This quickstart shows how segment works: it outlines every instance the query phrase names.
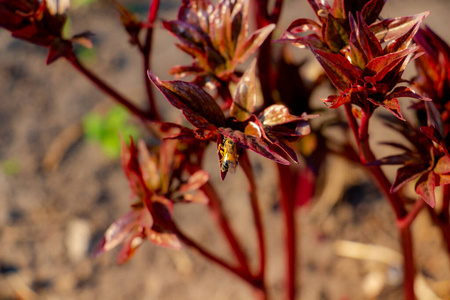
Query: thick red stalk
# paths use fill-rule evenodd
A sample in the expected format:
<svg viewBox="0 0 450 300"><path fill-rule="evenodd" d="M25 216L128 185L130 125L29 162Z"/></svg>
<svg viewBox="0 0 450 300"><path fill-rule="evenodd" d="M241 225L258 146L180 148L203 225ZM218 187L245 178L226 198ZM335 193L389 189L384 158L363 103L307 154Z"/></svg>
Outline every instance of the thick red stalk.
<svg viewBox="0 0 450 300"><path fill-rule="evenodd" d="M402 251L404 259L404 271L403 286L404 300L415 300L414 283L416 273L415 268L413 250L412 236L411 233L410 226L400 228Z"/></svg>
<svg viewBox="0 0 450 300"><path fill-rule="evenodd" d="M398 228L403 229L401 228L409 227L419 213L424 207L425 203L422 198L418 198L420 199L417 199L413 207L407 214L404 218L400 219L397 220L397 224Z"/></svg>
<svg viewBox="0 0 450 300"><path fill-rule="evenodd" d="M247 259L242 248L231 229L227 219L223 212L220 199L217 194L212 185L208 182L200 189L206 194L209 199L209 207L213 216L217 221L231 248L235 256L238 261L241 268L247 272L249 272L249 268L248 264Z"/></svg>
<svg viewBox="0 0 450 300"><path fill-rule="evenodd" d="M296 229L294 217L294 213L295 209L294 204L294 189L290 167L285 165L277 164L277 167L279 175L279 183L281 191L281 204L284 216L285 228L286 274L286 283L287 299L291 300L295 299L296 291L295 285L296 279L296 274L295 270L297 257L296 256Z"/></svg>
<svg viewBox="0 0 450 300"><path fill-rule="evenodd" d="M431 217L440 230L445 244L447 252L450 258L450 221L449 217L450 193L450 185L444 185L443 190L443 202L442 209L438 214L435 209L427 205L428 211Z"/></svg>
<svg viewBox="0 0 450 300"><path fill-rule="evenodd" d="M229 82L220 81L220 84L217 89L220 96L224 102L222 106L221 107L224 111L228 110L230 108L233 101L233 99L231 93L229 89Z"/></svg>
<svg viewBox="0 0 450 300"><path fill-rule="evenodd" d="M151 116L153 120L160 120L160 117L157 108L154 95L152 88L152 85L147 76L147 72L150 68L150 56L152 45L153 28L154 22L156 18L159 5L159 0L152 0L152 1L149 7L148 20L148 26L146 34L144 46L140 49L143 55L144 63L144 78L147 94L150 112Z"/></svg>
<svg viewBox="0 0 450 300"><path fill-rule="evenodd" d="M172 223L171 228L181 241L198 252L203 256L213 262L227 269L249 283L255 288L259 288L257 280L248 272L239 267L235 267L224 261L213 254L188 237L182 232L180 230L176 225L177 224Z"/></svg>
<svg viewBox="0 0 450 300"><path fill-rule="evenodd" d="M142 120L152 120L152 117L146 112L136 106L130 101L116 91L111 87L90 71L84 67L73 53L66 58L74 67L84 75L100 89L107 94L113 98L114 100L123 105L132 113L138 117Z"/></svg>
<svg viewBox="0 0 450 300"><path fill-rule="evenodd" d="M450 221L450 185L444 185L443 188L443 200L442 209L440 213L440 217L443 222L450 225L449 223Z"/></svg>
<svg viewBox="0 0 450 300"><path fill-rule="evenodd" d="M256 182L255 181L253 171L251 167L250 161L248 157L247 152L244 152L240 160L242 168L248 180L249 184L249 192L251 205L257 234L258 241L258 245L260 260L260 267L256 277L260 279L261 289L265 292L265 270L266 260L265 241L263 228L261 214L258 202Z"/></svg>
<svg viewBox="0 0 450 300"><path fill-rule="evenodd" d="M272 76L271 57L272 52L271 49L271 39L272 33L268 37L260 47L259 50L257 63L259 74L259 78L261 85L261 90L263 95L264 107L267 107L274 104L272 93L274 87L273 84L277 80L273 80ZM275 24L278 22L283 4L283 0L276 0L271 15L268 11L268 0L255 0L256 22L257 28L261 28L271 23Z"/></svg>
<svg viewBox="0 0 450 300"><path fill-rule="evenodd" d="M414 300L415 298L414 290L415 268L413 250L412 238L409 224L408 226L401 227L402 222L407 215L407 213L402 200L397 193L391 194L390 189L391 184L379 166L368 167L375 178L381 190L389 201L390 204L395 213L397 221L397 227L399 228L402 248L402 252L404 259L404 278L403 283L404 299L409 300ZM370 148L368 131L369 121L372 114L371 112L363 115L356 139L359 139L361 161L364 164L375 160L375 157ZM348 118L354 118L353 115L346 114ZM349 124L352 124L353 120L349 120Z"/></svg>

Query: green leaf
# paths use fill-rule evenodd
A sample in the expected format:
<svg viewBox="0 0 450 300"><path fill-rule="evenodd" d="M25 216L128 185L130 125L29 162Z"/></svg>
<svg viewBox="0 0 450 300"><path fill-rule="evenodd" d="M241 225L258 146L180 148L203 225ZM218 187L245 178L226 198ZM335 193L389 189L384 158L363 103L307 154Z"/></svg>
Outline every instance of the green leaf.
<svg viewBox="0 0 450 300"><path fill-rule="evenodd" d="M120 106L113 106L105 116L95 112L90 113L85 116L83 120L83 126L85 137L92 142L99 144L104 154L109 158L116 159L120 157L120 151L121 149L119 136L139 138L139 129L135 126L129 123L130 114L126 109Z"/></svg>

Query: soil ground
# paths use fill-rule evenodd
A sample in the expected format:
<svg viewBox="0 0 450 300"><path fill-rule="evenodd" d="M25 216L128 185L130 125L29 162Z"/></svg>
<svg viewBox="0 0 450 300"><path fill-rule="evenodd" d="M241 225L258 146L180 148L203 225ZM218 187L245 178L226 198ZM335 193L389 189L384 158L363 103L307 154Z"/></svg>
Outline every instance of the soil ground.
<svg viewBox="0 0 450 300"><path fill-rule="evenodd" d="M46 50L14 39L4 30L0 30L0 225L0 299L156 299L160 300L253 299L253 291L247 284L189 250L173 251L145 243L129 263L123 266L116 265L117 248L94 259L90 254L108 226L128 210L130 192L118 160L107 159L97 145L85 141L79 131L83 116L101 103L106 103L110 100L62 60L45 67ZM361 170L336 158L328 162L324 172L332 173L323 186L323 195L296 212L297 232L299 240L298 285L302 289L297 299L401 299L401 264L396 254L400 249L392 212L371 181ZM99 1L91 5L71 10L72 33L93 30L96 58L87 62L87 66L124 94L142 104L144 97L142 70L139 54L126 42L127 38L109 1ZM272 299L281 299L284 275L282 214L277 204L276 173L272 163L252 155L252 160L258 171L259 194L268 241L268 284ZM221 193L226 211L241 240L248 244L248 253L255 253L256 243L252 225L244 175L239 171L224 182L220 181L214 148L210 148L205 168L211 173L213 183ZM431 224L426 214L420 214L413 228L418 273L430 284L450 279L450 263L442 246L440 234ZM224 257L229 257L229 251L204 207L191 204L175 211L175 219L200 243ZM448 25L449 2L444 0L412 1L389 0L382 14L383 18L432 11L426 22L446 40L450 41ZM171 65L183 62L187 58L172 44L175 40L158 25L152 59L152 70L163 79L170 79L168 72ZM314 17L305 1L287 1L280 28L286 28L291 21L300 17ZM43 163L54 142L60 140L70 140L60 162L50 154L57 169ZM160 18L175 19L178 0L162 1ZM172 116L174 112L163 98L158 97L165 114ZM127 5L145 8L145 1L127 1ZM387 253L381 261L368 254L372 250L378 253ZM359 245L344 242L354 241L370 246L359 252ZM351 251L362 253L360 259L348 256ZM326 190L327 185L335 188Z"/></svg>

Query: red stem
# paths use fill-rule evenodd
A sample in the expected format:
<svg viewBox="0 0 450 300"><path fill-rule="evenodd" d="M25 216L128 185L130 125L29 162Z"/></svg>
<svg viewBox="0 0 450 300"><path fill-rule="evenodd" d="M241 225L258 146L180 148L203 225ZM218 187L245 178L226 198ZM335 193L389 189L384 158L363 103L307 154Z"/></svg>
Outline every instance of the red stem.
<svg viewBox="0 0 450 300"><path fill-rule="evenodd" d="M147 94L149 105L150 113L153 120L160 120L160 117L157 108L152 88L152 85L147 76L147 72L150 68L150 55L152 46L153 26L154 22L156 18L159 5L159 0L152 0L152 1L149 7L148 20L148 27L145 39L144 47L140 48L143 55L144 61L144 78Z"/></svg>
<svg viewBox="0 0 450 300"><path fill-rule="evenodd" d="M440 217L443 221L445 223L450 225L449 223L450 221L450 185L444 185L443 188L443 202L442 209L440 213Z"/></svg>
<svg viewBox="0 0 450 300"><path fill-rule="evenodd" d="M73 53L66 58L74 67L84 75L100 89L104 92L110 96L116 101L123 105L132 113L138 117L143 120L152 120L152 117L148 113L134 105L133 103L120 94L103 81L90 71L84 67Z"/></svg>
<svg viewBox="0 0 450 300"><path fill-rule="evenodd" d="M402 249L404 260L404 271L403 286L404 300L415 300L414 286L415 274L416 274L414 261L413 248L412 237L411 233L410 226L406 227L400 228L401 240Z"/></svg>
<svg viewBox="0 0 450 300"><path fill-rule="evenodd" d="M257 276L261 281L262 289L265 290L265 283L264 279L265 275L265 264L266 258L265 245L265 241L263 228L261 215L259 206L258 201L257 192L256 194L257 189L252 168L246 151L244 151L242 156L240 160L242 168L248 180L249 184L249 192L251 205L258 239L258 246L260 257L260 268Z"/></svg>
<svg viewBox="0 0 450 300"><path fill-rule="evenodd" d="M259 48L257 63L259 74L259 78L264 101L264 107L267 107L275 103L272 96L273 84L277 80L272 80L271 55L271 40L272 32ZM276 24L278 22L283 4L283 0L276 0L271 15L268 11L268 0L255 0L256 14L256 24L258 29L272 23Z"/></svg>
<svg viewBox="0 0 450 300"><path fill-rule="evenodd" d="M278 164L277 165L279 176L279 182L281 190L281 205L284 213L285 229L286 262L286 273L287 271L286 285L287 295L289 300L295 299L296 289L295 290L296 274L295 269L297 257L296 256L296 227L294 217L295 205L294 198L294 188L292 180L293 175L292 174L289 166Z"/></svg>
<svg viewBox="0 0 450 300"><path fill-rule="evenodd" d="M450 258L450 223L449 216L450 194L450 185L445 185L443 188L443 206L441 211L439 214L431 207L427 205L428 211L436 225L438 225L441 231L444 242L446 246L447 252Z"/></svg>
<svg viewBox="0 0 450 300"><path fill-rule="evenodd" d="M354 116L353 116L351 104L350 103L346 103L344 106L348 121L348 123L355 137L357 137L359 136L358 131L359 133L359 126ZM356 138L356 142L359 150L361 154L360 142L360 138Z"/></svg>
<svg viewBox="0 0 450 300"><path fill-rule="evenodd" d="M397 193L390 194L390 188L391 184L379 166L371 166L369 168L376 180L380 188L388 200L395 213L397 221L397 225L400 231L402 250L404 261L404 278L403 282L404 298L407 300L415 300L414 288L415 269L411 231L410 230L410 226L401 227L403 220L408 220L408 216L402 200ZM372 112L368 112L363 115L356 139L359 139L361 161L364 164L375 160L375 157L370 148L368 130L369 122ZM349 124L352 124L354 116L347 114L349 120ZM411 217L418 213L413 210ZM418 206L415 210L419 210Z"/></svg>
<svg viewBox="0 0 450 300"><path fill-rule="evenodd" d="M422 198L418 198L420 199L417 199L412 209L408 212L406 216L402 218L397 220L397 227L401 229L407 227L409 227L416 217L420 211L424 208L425 204L425 203Z"/></svg>
<svg viewBox="0 0 450 300"><path fill-rule="evenodd" d="M396 219L399 220L403 218L407 213L404 207L402 200L397 193L390 193L391 184L379 166L370 166L369 169L376 180L381 190L385 196L389 201L396 215ZM364 164L375 160L375 157L370 147L368 130L371 113L363 116L361 120L361 124L359 128L358 135L357 139L359 140L361 162ZM349 116L353 118L353 115Z"/></svg>
<svg viewBox="0 0 450 300"><path fill-rule="evenodd" d="M212 185L208 182L200 189L206 194L209 199L209 207L213 215L217 221L229 244L235 256L238 261L241 268L247 272L250 272L246 256L229 225L228 221L224 214L222 209L221 202L217 194Z"/></svg>
<svg viewBox="0 0 450 300"><path fill-rule="evenodd" d="M218 87L218 92L220 96L223 100L224 102L222 106L222 108L224 111L229 109L230 108L233 101L233 99L231 93L229 89L229 82L220 81L220 85Z"/></svg>
<svg viewBox="0 0 450 300"><path fill-rule="evenodd" d="M182 242L198 251L202 255L206 258L219 265L227 269L249 283L256 288L259 288L257 284L257 280L248 272L239 267L232 266L226 262L211 253L205 249L197 243L188 237L177 227L175 223L171 223L171 228L178 237Z"/></svg>

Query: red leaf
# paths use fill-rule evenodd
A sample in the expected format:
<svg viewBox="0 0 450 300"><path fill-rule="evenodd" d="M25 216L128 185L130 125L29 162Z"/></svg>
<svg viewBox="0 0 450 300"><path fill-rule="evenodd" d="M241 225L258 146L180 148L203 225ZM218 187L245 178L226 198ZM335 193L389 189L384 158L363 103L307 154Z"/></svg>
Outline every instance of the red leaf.
<svg viewBox="0 0 450 300"><path fill-rule="evenodd" d="M166 247L171 249L180 250L181 248L181 244L178 238L175 234L171 233L163 232L162 233L154 231L151 231L148 237L149 240L155 244L161 246Z"/></svg>
<svg viewBox="0 0 450 300"><path fill-rule="evenodd" d="M245 62L250 55L255 52L272 32L275 28L275 24L270 24L252 33L252 35L244 41L240 42L238 39L238 41L232 62L235 65Z"/></svg>
<svg viewBox="0 0 450 300"><path fill-rule="evenodd" d="M286 37L284 32L280 39L289 38L291 34L296 35L294 34L299 34L304 33L309 31L313 31L317 34L321 34L321 25L312 20L308 19L301 18L294 21L290 24L286 31L289 33Z"/></svg>
<svg viewBox="0 0 450 300"><path fill-rule="evenodd" d="M436 129L441 137L445 137L444 126L441 114L436 107L436 105L432 102L428 102L424 104L426 109L427 115L427 123L429 127L432 127Z"/></svg>
<svg viewBox="0 0 450 300"><path fill-rule="evenodd" d="M179 10L178 15L178 19L186 22L190 24L197 24L201 27L204 32L207 32L209 27L209 17L210 13L214 8L210 1L206 0L182 0L183 3Z"/></svg>
<svg viewBox="0 0 450 300"><path fill-rule="evenodd" d="M193 48L197 50L203 50L206 45L205 38L202 33L198 31L198 29L194 26L185 22L177 20L166 22L162 23L164 27L176 37L180 39L183 44L190 48Z"/></svg>
<svg viewBox="0 0 450 300"><path fill-rule="evenodd" d="M362 72L359 68L355 67L341 54L327 53L323 51L311 49L316 58L322 66L328 77L331 81L335 87L341 91L344 91L361 76Z"/></svg>
<svg viewBox="0 0 450 300"><path fill-rule="evenodd" d="M418 30L423 20L429 13L430 12L426 12L426 13L419 14L417 18L415 24L414 22L410 29L403 34L398 37L393 41L388 44L385 48L385 52L390 53L396 52L400 51L409 47L411 43L414 36Z"/></svg>
<svg viewBox="0 0 450 300"><path fill-rule="evenodd" d="M405 49L399 52L391 53L375 58L369 62L364 70L364 76L371 76L375 75L378 78L382 78L391 70L400 63L401 60L418 49L417 47L410 47L412 48ZM378 75L379 72L380 74L383 70L383 75ZM375 81L380 81L379 79Z"/></svg>
<svg viewBox="0 0 450 300"><path fill-rule="evenodd" d="M190 175L190 176L187 183L182 184L178 190L178 191L182 193L189 192L196 190L202 186L209 180L209 173L203 170L200 170L196 172Z"/></svg>
<svg viewBox="0 0 450 300"><path fill-rule="evenodd" d="M442 156L437 162L436 166L434 167L433 172L436 174L445 174L450 173L450 158L447 156Z"/></svg>
<svg viewBox="0 0 450 300"><path fill-rule="evenodd" d="M234 117L238 120L242 121L246 119L254 112L254 108L256 103L256 71L256 59L254 59L246 71L241 78L237 86L235 95L230 110L230 116Z"/></svg>
<svg viewBox="0 0 450 300"><path fill-rule="evenodd" d="M120 251L117 258L117 262L120 266L121 265L125 264L133 255L141 244L143 243L144 239L142 238L142 234L139 232L132 236L125 242Z"/></svg>
<svg viewBox="0 0 450 300"><path fill-rule="evenodd" d="M327 21L323 26L324 30L324 40L332 51L336 53L340 51L344 47L347 45L349 38L348 34L346 30L342 24L335 18L330 14Z"/></svg>
<svg viewBox="0 0 450 300"><path fill-rule="evenodd" d="M371 162L366 165L369 166L389 165L393 165L404 164L407 162L411 162L417 159L413 155L407 154L401 154L399 155L394 155L385 157ZM398 146L402 147L401 145Z"/></svg>
<svg viewBox="0 0 450 300"><path fill-rule="evenodd" d="M383 50L380 43L374 34L370 29L363 18L362 14L357 11L358 29L356 33L356 37L362 49L365 53L369 61L376 57L383 55Z"/></svg>
<svg viewBox="0 0 450 300"><path fill-rule="evenodd" d="M421 95L416 93L415 91L408 87L404 86L398 86L400 87L396 87L392 92L388 94L386 98L399 98L404 97L413 98L425 101L431 101L433 100L422 96Z"/></svg>
<svg viewBox="0 0 450 300"><path fill-rule="evenodd" d="M386 1L387 0L369 0L364 6L361 12L364 19L367 24L371 24L376 21Z"/></svg>
<svg viewBox="0 0 450 300"><path fill-rule="evenodd" d="M425 12L418 14L404 17L400 17L388 19L383 20L370 25L370 29L373 31L381 43L389 42L403 35L409 31L417 23L422 21L430 12Z"/></svg>
<svg viewBox="0 0 450 300"><path fill-rule="evenodd" d="M435 207L436 203L434 189L435 191L435 176L433 172L428 172L427 176L423 175L418 181L415 188L417 194L421 196L424 201L433 208Z"/></svg>
<svg viewBox="0 0 450 300"><path fill-rule="evenodd" d="M251 150L265 157L285 165L289 165L291 163L279 154L270 149L269 145L265 142L262 138L250 135L247 135L240 131L231 129L232 128L226 128L222 127L217 130L221 133L226 137L232 140L240 147Z"/></svg>
<svg viewBox="0 0 450 300"><path fill-rule="evenodd" d="M426 166L421 165L406 165L406 166L399 168L397 171L396 177L393 184L392 185L391 189L391 193L395 193L396 192L403 186L407 183L415 179L428 171Z"/></svg>
<svg viewBox="0 0 450 300"><path fill-rule="evenodd" d="M328 15L332 10L327 0L308 0L309 3L315 12L317 17L321 20L322 23L325 23Z"/></svg>
<svg viewBox="0 0 450 300"><path fill-rule="evenodd" d="M382 106L392 112L395 116L401 120L405 120L401 112L400 106L397 99L395 98L387 98L382 102L381 106Z"/></svg>
<svg viewBox="0 0 450 300"><path fill-rule="evenodd" d="M172 105L181 110L189 122L198 128L205 129L214 129L214 127L221 127L225 122L225 118L221 109L211 96L201 88L195 84L181 81L162 81L158 78L150 71L147 72L150 79L163 94Z"/></svg>
<svg viewBox="0 0 450 300"><path fill-rule="evenodd" d="M151 216L146 210L142 209L138 210L132 210L110 225L106 231L102 240L95 251L93 256L96 256L104 252L112 249L121 243L139 226L150 228L153 223Z"/></svg>

